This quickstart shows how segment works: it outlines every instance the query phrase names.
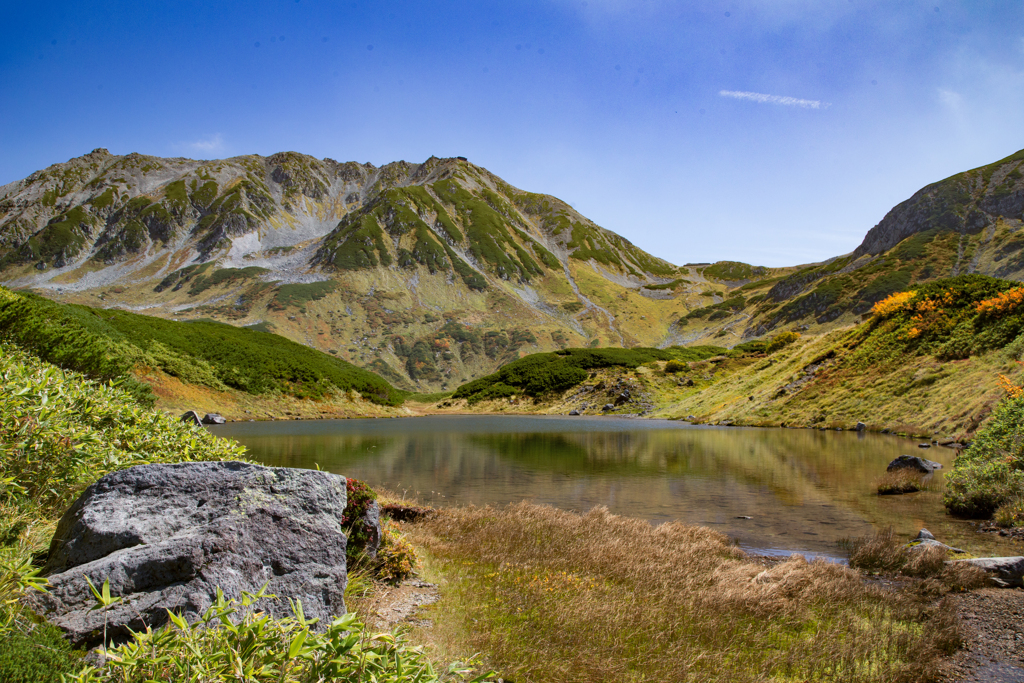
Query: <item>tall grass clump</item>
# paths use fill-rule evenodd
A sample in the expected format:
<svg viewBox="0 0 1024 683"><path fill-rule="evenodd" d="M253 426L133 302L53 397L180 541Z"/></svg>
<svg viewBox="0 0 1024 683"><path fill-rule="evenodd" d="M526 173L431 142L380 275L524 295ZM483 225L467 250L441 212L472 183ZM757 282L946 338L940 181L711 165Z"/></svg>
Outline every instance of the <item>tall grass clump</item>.
<svg viewBox="0 0 1024 683"><path fill-rule="evenodd" d="M716 531L672 522L654 527L645 521L615 516L600 507L582 515L524 503L503 508L458 508L442 510L411 532L448 583L433 629L440 648L452 646L487 652L493 665L507 679L556 683L604 681L929 681L938 673L937 654L955 647L958 637L947 605L935 608L910 596L866 585L859 572L834 564L795 557L772 567L751 559Z"/></svg>
<svg viewBox="0 0 1024 683"><path fill-rule="evenodd" d="M961 591L980 587L986 584L987 574L979 568L962 562L949 562L956 554L940 546L915 547L915 542L907 543L890 527L867 537L856 539L849 542L850 566L870 572L904 576L924 579L918 590L925 594L940 595L950 591Z"/></svg>
<svg viewBox="0 0 1024 683"><path fill-rule="evenodd" d="M877 490L880 495L895 495L916 492L926 488L924 481L925 475L907 468L903 468L886 472L879 480L877 484Z"/></svg>

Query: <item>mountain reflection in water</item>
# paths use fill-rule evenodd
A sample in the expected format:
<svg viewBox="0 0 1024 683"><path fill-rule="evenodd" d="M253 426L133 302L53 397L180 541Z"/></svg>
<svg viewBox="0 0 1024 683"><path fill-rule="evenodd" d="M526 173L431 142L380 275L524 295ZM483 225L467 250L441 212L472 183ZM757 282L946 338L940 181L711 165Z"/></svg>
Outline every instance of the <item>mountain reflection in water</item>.
<svg viewBox="0 0 1024 683"><path fill-rule="evenodd" d="M678 422L601 417L437 416L423 418L235 423L211 428L214 433L237 440L249 449L251 457L268 465L324 469L391 489L430 504L502 504L524 500L580 511L602 504L615 513L662 522L672 520L711 526L750 548L842 555L837 540L869 534L875 528L890 526L908 537L924 526L948 543L982 550L986 540L965 523L945 516L941 501L942 473L935 475L930 491L906 496L877 496L875 485L889 461L903 453L919 454L915 442L890 436L836 431L697 427ZM948 468L955 452L937 446L923 453Z"/></svg>

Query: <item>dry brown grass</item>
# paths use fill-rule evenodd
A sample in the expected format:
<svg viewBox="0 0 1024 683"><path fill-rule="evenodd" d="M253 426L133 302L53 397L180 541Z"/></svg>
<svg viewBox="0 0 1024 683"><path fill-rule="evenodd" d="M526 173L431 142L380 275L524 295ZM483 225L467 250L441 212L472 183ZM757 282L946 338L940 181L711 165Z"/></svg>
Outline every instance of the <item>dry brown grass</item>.
<svg viewBox="0 0 1024 683"><path fill-rule="evenodd" d="M987 583L987 574L977 567L961 563L946 563L952 556L948 550L938 546L910 549L892 528L877 532L871 537L856 540L851 543L850 565L864 570L924 579L914 587L923 596L941 596L951 591L958 592L980 587Z"/></svg>
<svg viewBox="0 0 1024 683"><path fill-rule="evenodd" d="M926 488L924 481L924 475L908 468L903 468L886 472L877 482L877 490L880 495L892 495L916 492Z"/></svg>
<svg viewBox="0 0 1024 683"><path fill-rule="evenodd" d="M600 508L582 515L524 503L501 508L442 509L434 518L409 530L414 543L426 550L435 572L442 578L442 602L434 609L431 635L440 651L482 651L508 680L552 683L608 681L925 681L936 676L939 651L959 638L947 607L932 608L904 593L885 591L864 582L860 573L838 565L795 558L771 566L747 556L716 531L674 523L653 527L645 521L615 516Z"/></svg>

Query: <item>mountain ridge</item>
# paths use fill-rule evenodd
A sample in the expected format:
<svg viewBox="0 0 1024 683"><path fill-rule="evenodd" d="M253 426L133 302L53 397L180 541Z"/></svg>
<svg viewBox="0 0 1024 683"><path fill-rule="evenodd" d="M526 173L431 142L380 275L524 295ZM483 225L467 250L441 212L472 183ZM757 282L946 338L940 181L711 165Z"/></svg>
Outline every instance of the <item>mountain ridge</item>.
<svg viewBox="0 0 1024 683"><path fill-rule="evenodd" d="M769 269L736 262L674 266L590 221L558 198L519 189L463 158L430 158L421 164L399 161L377 166L287 152L205 161L134 154L118 156L99 149L0 187L0 282L67 301L182 319L205 318L273 331L376 372L404 390L448 390L527 353L590 346L666 346L695 343L729 346L787 328L813 333L856 323L875 302L897 290L940 277L975 272L1020 280L1024 275L1024 183L1020 177L1024 152L929 185L891 210L854 251L819 263Z"/></svg>
<svg viewBox="0 0 1024 683"><path fill-rule="evenodd" d="M453 370L445 343L472 349L455 363L460 380L469 354L482 373L526 342L542 350L589 344L633 345L655 341L617 325L615 315L594 298L594 288L634 289L674 282L680 270L588 220L556 197L522 191L465 159L432 157L420 165L402 161L380 166L318 159L292 152L209 161L112 154L99 148L88 154L50 167L4 187L0 199L0 277L9 287L29 287L66 301L174 316L195 314L236 324L268 325L289 337L406 381L405 388L438 389L447 383L435 368L441 360L446 378ZM503 311L503 324L467 338L449 326L456 319L478 326L496 310ZM299 320L309 306L332 319L330 332ZM341 331L337 317L359 317L362 329ZM545 339L525 332L519 321L545 326ZM484 339L495 335L498 352L485 347ZM421 339L440 330L448 340ZM395 337L397 325L414 333ZM582 268L587 285L576 282Z"/></svg>

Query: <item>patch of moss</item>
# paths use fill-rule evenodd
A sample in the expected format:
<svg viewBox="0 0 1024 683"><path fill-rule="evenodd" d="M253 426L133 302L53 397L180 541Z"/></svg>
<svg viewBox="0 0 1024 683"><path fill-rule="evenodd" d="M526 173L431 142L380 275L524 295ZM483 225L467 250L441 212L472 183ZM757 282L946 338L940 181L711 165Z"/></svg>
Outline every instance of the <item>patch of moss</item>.
<svg viewBox="0 0 1024 683"><path fill-rule="evenodd" d="M373 214L350 214L344 217L339 225L326 239L317 253L319 263L328 264L339 270L353 270L381 265L389 266L393 261L385 243L385 235Z"/></svg>
<svg viewBox="0 0 1024 683"><path fill-rule="evenodd" d="M95 208L102 209L111 206L116 199L117 195L116 189L113 187L109 187L102 193L92 198L87 202Z"/></svg>
<svg viewBox="0 0 1024 683"><path fill-rule="evenodd" d="M183 179L169 183L164 189L164 195L166 200L181 207L185 207L188 203L188 194L185 182Z"/></svg>
<svg viewBox="0 0 1024 683"><path fill-rule="evenodd" d="M287 284L281 285L275 294L274 303L281 308L288 307L300 307L309 302L322 299L338 289L338 283L332 280L319 282Z"/></svg>

